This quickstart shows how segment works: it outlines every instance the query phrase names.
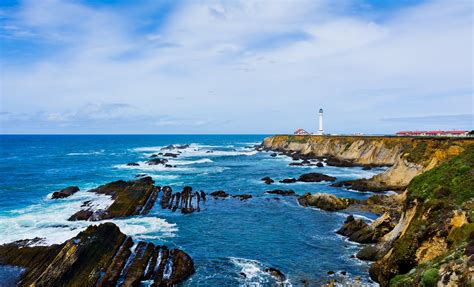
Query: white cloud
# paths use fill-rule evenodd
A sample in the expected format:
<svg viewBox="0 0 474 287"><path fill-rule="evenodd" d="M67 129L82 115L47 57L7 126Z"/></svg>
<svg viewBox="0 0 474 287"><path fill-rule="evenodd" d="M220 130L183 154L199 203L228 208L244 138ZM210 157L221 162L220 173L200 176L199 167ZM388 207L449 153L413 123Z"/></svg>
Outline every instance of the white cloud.
<svg viewBox="0 0 474 287"><path fill-rule="evenodd" d="M140 111L152 111L173 117L155 120L142 124L157 127L173 126L176 132L196 131L196 125L201 132L289 132L298 127L314 130L316 109L323 105L327 112L327 127L334 132L362 131L367 132L393 131L403 126L392 122L379 122L380 118L391 117L422 116L436 114L472 114L472 4L468 1L436 1L414 7L402 9L380 21L358 15L342 13L333 6L334 1L192 1L172 12L164 25L151 32L137 33L134 28L140 15L125 15L123 11L91 8L74 2L48 1L26 1L11 24L46 41L63 44L57 55L47 56L27 66L8 65L2 72L2 110L17 114L47 111L51 120L79 121L77 113L58 112L96 102L123 103ZM127 118L140 117L130 108L113 109L103 117L99 107L90 106L89 117L104 122L112 117Z"/></svg>

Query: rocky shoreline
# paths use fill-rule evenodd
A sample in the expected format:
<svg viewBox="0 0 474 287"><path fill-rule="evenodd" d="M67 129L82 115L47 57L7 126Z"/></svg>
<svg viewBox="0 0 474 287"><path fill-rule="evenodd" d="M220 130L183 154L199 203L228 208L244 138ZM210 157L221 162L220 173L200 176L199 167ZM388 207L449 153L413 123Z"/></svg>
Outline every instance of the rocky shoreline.
<svg viewBox="0 0 474 287"><path fill-rule="evenodd" d="M327 211L349 211L366 210L381 216L370 224L350 214L337 233L365 246L355 256L362 260L373 261L369 271L371 278L383 286L470 286L474 281L474 218L472 212L474 206L474 140L444 140L400 139L395 138L349 139L345 137L276 136L267 139L256 149L275 152L291 157L295 160L303 159L306 164L312 161L323 162L328 165L351 166L357 165L371 168L375 165L391 165L388 170L369 179L335 182L332 187L346 187L359 191L369 191L378 192L392 190L400 192L393 195L374 195L363 201L349 198L339 198L330 194L306 194L297 198L302 207L312 206ZM404 180L392 180L392 176L399 179L404 176Z"/></svg>

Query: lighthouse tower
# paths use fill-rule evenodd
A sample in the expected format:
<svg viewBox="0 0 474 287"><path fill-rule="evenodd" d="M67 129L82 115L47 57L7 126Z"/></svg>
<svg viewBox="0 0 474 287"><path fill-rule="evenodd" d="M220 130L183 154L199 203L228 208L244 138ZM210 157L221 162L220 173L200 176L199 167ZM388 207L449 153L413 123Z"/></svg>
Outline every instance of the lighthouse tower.
<svg viewBox="0 0 474 287"><path fill-rule="evenodd" d="M319 129L317 133L317 135L322 135L324 134L323 125L323 110L321 107L319 110Z"/></svg>

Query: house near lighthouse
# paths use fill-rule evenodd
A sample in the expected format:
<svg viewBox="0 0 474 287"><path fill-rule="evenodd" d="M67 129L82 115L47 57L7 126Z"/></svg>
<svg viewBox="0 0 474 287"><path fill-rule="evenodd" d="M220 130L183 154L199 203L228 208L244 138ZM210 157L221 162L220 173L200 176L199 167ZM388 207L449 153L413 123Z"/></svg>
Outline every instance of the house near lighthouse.
<svg viewBox="0 0 474 287"><path fill-rule="evenodd" d="M316 135L324 135L323 122L323 110L324 109L320 108L318 114L319 121L318 124L318 130L313 134ZM297 135L310 135L312 134L303 129L299 128L300 129L295 130L294 134Z"/></svg>

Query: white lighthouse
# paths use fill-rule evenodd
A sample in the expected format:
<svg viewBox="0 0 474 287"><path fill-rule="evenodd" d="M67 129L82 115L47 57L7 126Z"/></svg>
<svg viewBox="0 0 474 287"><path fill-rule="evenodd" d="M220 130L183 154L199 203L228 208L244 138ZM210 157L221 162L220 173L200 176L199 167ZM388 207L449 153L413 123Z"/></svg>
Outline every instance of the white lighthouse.
<svg viewBox="0 0 474 287"><path fill-rule="evenodd" d="M323 110L321 107L319 110L319 129L317 133L317 135L322 135L324 134L323 125Z"/></svg>

